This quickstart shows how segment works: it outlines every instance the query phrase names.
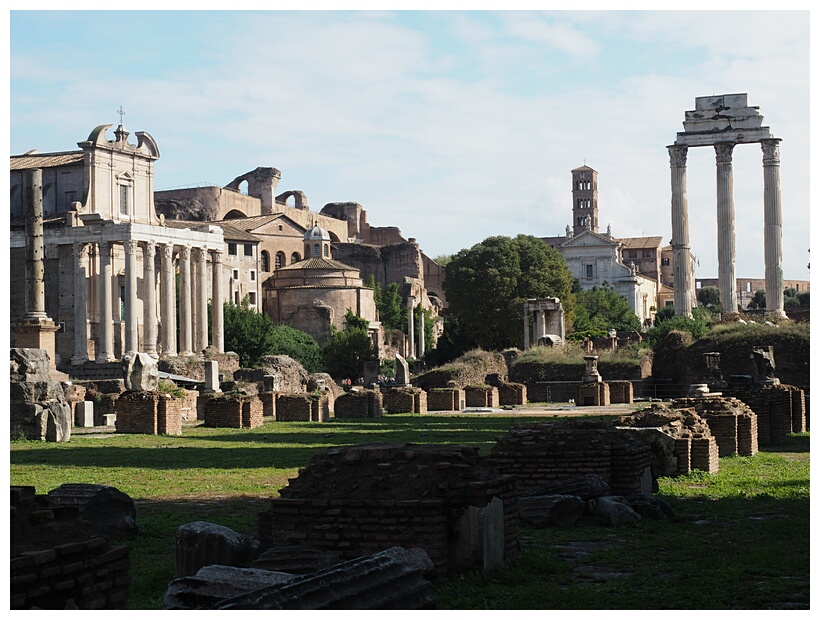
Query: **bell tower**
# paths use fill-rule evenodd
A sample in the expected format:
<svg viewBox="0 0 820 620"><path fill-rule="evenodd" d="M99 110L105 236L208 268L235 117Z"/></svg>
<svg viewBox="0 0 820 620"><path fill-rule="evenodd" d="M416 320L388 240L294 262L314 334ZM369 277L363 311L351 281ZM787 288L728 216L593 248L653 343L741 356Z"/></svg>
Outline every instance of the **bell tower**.
<svg viewBox="0 0 820 620"><path fill-rule="evenodd" d="M598 207L597 172L587 165L571 170L572 178L573 224L573 234L577 235L585 230L598 231Z"/></svg>

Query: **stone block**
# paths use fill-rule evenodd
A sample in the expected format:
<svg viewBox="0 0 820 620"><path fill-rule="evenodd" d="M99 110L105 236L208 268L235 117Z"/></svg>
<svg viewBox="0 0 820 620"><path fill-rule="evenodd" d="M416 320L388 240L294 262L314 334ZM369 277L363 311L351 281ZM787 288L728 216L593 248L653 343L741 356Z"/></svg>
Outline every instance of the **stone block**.
<svg viewBox="0 0 820 620"><path fill-rule="evenodd" d="M124 376L126 390L133 391L156 391L158 387L158 383L159 377L157 363L149 354L137 352L123 356L122 365Z"/></svg>
<svg viewBox="0 0 820 620"><path fill-rule="evenodd" d="M93 401L82 401L75 404L75 426L87 428L94 426L94 405Z"/></svg>

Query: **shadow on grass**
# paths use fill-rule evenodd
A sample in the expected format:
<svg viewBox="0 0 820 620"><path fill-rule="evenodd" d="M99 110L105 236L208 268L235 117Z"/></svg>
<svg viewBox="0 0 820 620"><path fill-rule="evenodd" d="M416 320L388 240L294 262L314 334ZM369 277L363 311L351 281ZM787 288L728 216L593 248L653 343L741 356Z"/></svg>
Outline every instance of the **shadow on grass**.
<svg viewBox="0 0 820 620"><path fill-rule="evenodd" d="M800 433L798 434L790 434L786 436L785 440L776 444L763 446L759 447L759 451L764 452L771 452L778 453L782 452L805 453L810 452L810 433Z"/></svg>

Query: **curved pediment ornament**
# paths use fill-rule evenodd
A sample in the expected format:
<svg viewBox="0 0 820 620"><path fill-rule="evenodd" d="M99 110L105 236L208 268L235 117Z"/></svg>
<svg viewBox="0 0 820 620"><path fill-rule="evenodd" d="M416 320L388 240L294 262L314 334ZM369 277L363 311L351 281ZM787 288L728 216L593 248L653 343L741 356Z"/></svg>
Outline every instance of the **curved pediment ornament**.
<svg viewBox="0 0 820 620"><path fill-rule="evenodd" d="M670 164L677 166L685 166L687 161L688 147L683 145L673 145L668 147L670 158Z"/></svg>
<svg viewBox="0 0 820 620"><path fill-rule="evenodd" d="M139 131L134 133L138 140L137 149L139 152L144 153L155 158L159 158L160 154L156 142L150 134L142 131Z"/></svg>
<svg viewBox="0 0 820 620"><path fill-rule="evenodd" d="M98 145L107 145L108 143L106 138L106 134L107 130L113 126L112 124L104 124L98 126L92 130L85 142Z"/></svg>

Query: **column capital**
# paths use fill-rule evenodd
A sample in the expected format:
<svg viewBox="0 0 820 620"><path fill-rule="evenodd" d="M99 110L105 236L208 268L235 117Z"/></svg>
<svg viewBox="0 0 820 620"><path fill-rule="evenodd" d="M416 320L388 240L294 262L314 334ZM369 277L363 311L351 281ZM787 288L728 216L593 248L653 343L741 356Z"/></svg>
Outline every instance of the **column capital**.
<svg viewBox="0 0 820 620"><path fill-rule="evenodd" d="M81 242L75 241L73 245L74 256L76 260L80 260L84 259L87 255L89 250L89 244L85 242Z"/></svg>
<svg viewBox="0 0 820 620"><path fill-rule="evenodd" d="M211 250L212 262L216 264L221 264L224 256L224 252L221 250Z"/></svg>
<svg viewBox="0 0 820 620"><path fill-rule="evenodd" d="M132 239L128 239L123 241L123 245L127 254L135 254L137 250L138 244L137 240Z"/></svg>
<svg viewBox="0 0 820 620"><path fill-rule="evenodd" d="M153 242L145 241L143 247L144 251L144 255L148 258L154 258L156 254L156 246Z"/></svg>
<svg viewBox="0 0 820 620"><path fill-rule="evenodd" d="M672 145L667 147L670 158L670 164L676 166L684 166L685 168L687 162L688 146L682 145Z"/></svg>
<svg viewBox="0 0 820 620"><path fill-rule="evenodd" d="M190 245L185 245L180 248L180 258L183 260L190 260L191 253L191 249L192 249Z"/></svg>
<svg viewBox="0 0 820 620"><path fill-rule="evenodd" d="M761 146L763 153L763 161L764 165L780 165L780 153L779 144L782 139L768 139L766 140L761 140Z"/></svg>
<svg viewBox="0 0 820 620"><path fill-rule="evenodd" d="M172 260L173 256L174 245L171 243L161 244L162 257L167 260Z"/></svg>
<svg viewBox="0 0 820 620"><path fill-rule="evenodd" d="M721 142L714 145L716 156L716 164L732 164L732 156L735 143L731 142Z"/></svg>

